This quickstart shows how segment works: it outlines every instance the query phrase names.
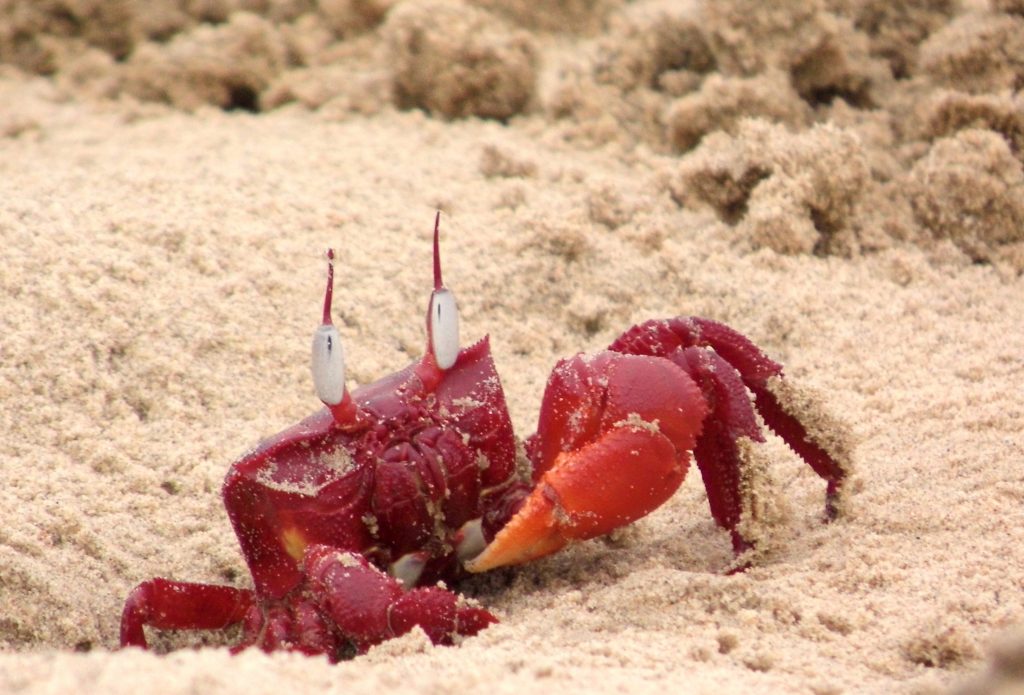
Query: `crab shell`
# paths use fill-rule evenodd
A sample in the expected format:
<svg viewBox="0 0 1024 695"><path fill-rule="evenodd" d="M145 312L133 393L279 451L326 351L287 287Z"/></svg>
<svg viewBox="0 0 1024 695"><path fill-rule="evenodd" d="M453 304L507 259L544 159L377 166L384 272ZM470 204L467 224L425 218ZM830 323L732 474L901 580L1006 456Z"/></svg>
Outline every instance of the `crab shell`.
<svg viewBox="0 0 1024 695"><path fill-rule="evenodd" d="M383 568L413 564L424 583L457 575L459 565L456 551L464 537L466 524L481 523L489 530L499 527L513 512L525 486L516 477L516 443L503 393L486 338L460 352L454 365L439 378L420 362L352 392L351 397L360 414L352 421L340 425L327 407L262 443L231 466L223 486L223 499L260 597L279 600L303 581L303 554L310 545L325 545L358 553Z"/></svg>

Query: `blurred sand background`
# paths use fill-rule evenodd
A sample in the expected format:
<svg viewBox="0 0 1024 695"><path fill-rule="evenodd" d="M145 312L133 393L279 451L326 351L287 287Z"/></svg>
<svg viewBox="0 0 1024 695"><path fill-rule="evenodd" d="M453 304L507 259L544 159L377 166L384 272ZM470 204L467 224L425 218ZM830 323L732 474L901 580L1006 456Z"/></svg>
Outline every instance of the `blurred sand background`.
<svg viewBox="0 0 1024 695"><path fill-rule="evenodd" d="M412 0L0 0L0 693L452 692L915 693L1019 693L1024 686L1024 607L1024 277L1024 2L847 0L748 2ZM154 576L248 586L250 581L217 493L226 467L248 447L318 408L308 374L308 338L319 319L325 246L341 252L335 316L346 341L352 386L402 368L422 351L433 210L442 209L445 279L459 296L465 341L489 334L518 433L531 433L547 373L559 357L602 347L627 326L647 318L696 313L726 322L753 338L855 432L857 468L847 516L822 524L822 483L774 438L765 446L787 517L758 567L729 577L729 538L713 525L697 474L662 509L629 529L524 568L495 572L460 587L499 613L502 623L454 648L433 648L415 633L340 666L292 655L227 654L231 634L154 635L155 652L115 651L121 602L136 582Z"/></svg>

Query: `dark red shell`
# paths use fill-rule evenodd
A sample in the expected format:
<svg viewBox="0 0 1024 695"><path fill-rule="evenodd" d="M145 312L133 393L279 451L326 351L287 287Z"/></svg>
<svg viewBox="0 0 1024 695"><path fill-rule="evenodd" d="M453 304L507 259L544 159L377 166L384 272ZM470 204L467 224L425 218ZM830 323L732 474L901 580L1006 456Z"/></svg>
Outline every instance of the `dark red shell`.
<svg viewBox="0 0 1024 695"><path fill-rule="evenodd" d="M224 502L254 580L257 595L280 599L302 581L302 552L314 543L360 553L382 568L409 552L426 552L425 581L455 573L455 533L468 521L482 517L494 507L509 506L500 499L515 474L515 442L504 396L486 339L461 351L456 362L431 389L422 379L420 362L351 393L362 414L352 423L338 425L327 407L264 442L230 467L223 488Z"/></svg>

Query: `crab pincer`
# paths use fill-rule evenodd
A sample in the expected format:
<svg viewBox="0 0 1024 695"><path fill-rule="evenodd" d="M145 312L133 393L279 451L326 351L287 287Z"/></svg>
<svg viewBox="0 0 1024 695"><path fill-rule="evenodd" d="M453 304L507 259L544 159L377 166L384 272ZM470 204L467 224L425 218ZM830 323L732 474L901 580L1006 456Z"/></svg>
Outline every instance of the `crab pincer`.
<svg viewBox="0 0 1024 695"><path fill-rule="evenodd" d="M598 537L647 515L671 497L684 479L689 465L689 450L693 448L707 409L698 388L685 373L664 360L605 351L592 356L579 355L559 363L550 377L541 408L537 433L527 443L535 486L519 511L480 555L466 565L470 571L478 572L504 565L523 563L559 550L570 542Z"/></svg>

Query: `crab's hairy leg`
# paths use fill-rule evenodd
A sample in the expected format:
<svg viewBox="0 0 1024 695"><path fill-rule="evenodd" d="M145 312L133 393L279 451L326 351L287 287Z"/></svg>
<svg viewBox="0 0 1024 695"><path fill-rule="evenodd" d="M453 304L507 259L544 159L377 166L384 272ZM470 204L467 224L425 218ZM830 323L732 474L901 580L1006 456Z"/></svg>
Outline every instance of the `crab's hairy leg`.
<svg viewBox="0 0 1024 695"><path fill-rule="evenodd" d="M478 557L466 564L467 570L478 572L504 565L519 564L554 552L569 542L596 537L643 517L671 497L685 476L689 461L688 451L693 447L707 409L699 389L682 369L667 360L605 352L592 357L578 356L560 363L551 375L542 405L537 435L530 439L529 448L535 471L536 485L515 515Z"/></svg>
<svg viewBox="0 0 1024 695"><path fill-rule="evenodd" d="M701 338L739 372L744 383L754 395L757 409L767 426L777 435L826 482L826 517L833 520L838 515L840 488L852 467L849 446L850 437L844 426L826 413L809 398L784 378L782 366L768 358L754 343L741 334L725 325L706 319L692 319L700 329Z"/></svg>
<svg viewBox="0 0 1024 695"><path fill-rule="evenodd" d="M689 347L710 347L737 371L746 387L754 394L756 407L766 424L826 482L826 513L829 519L837 516L843 483L851 471L850 437L843 425L823 411L784 378L782 365L772 360L750 340L725 324L699 317L678 317L672 319L647 321L628 330L612 343L609 349L630 354L669 356Z"/></svg>
<svg viewBox="0 0 1024 695"><path fill-rule="evenodd" d="M223 629L244 619L254 600L253 592L232 587L174 581L161 578L157 578L140 583L129 595L122 613L120 632L121 647L134 646L146 648L147 644L143 628L147 626L159 629Z"/></svg>
<svg viewBox="0 0 1024 695"><path fill-rule="evenodd" d="M739 528L744 507L750 508L749 500L745 500L745 496L753 493L749 484L758 464L751 457L750 447L744 445L744 441L762 443L764 439L757 422L753 406L738 372L713 349L691 347L676 351L672 357L700 386L711 409L693 451L695 461L701 473L713 518L722 527L730 532L734 549L738 554L753 547L755 539L743 536Z"/></svg>
<svg viewBox="0 0 1024 695"><path fill-rule="evenodd" d="M467 605L458 595L439 587L422 588L405 591L400 582L375 567L360 555L323 545L315 545L307 549L304 563L314 599L340 632L353 642L361 653L371 646L400 635L419 625L435 644L450 644L459 636L470 636L497 620L483 608Z"/></svg>
<svg viewBox="0 0 1024 695"><path fill-rule="evenodd" d="M792 448L826 483L826 515L828 519L836 519L840 514L842 485L852 469L851 456L849 449L850 436L846 428L818 408L780 377L761 384L748 384L754 394L757 408L767 426Z"/></svg>

